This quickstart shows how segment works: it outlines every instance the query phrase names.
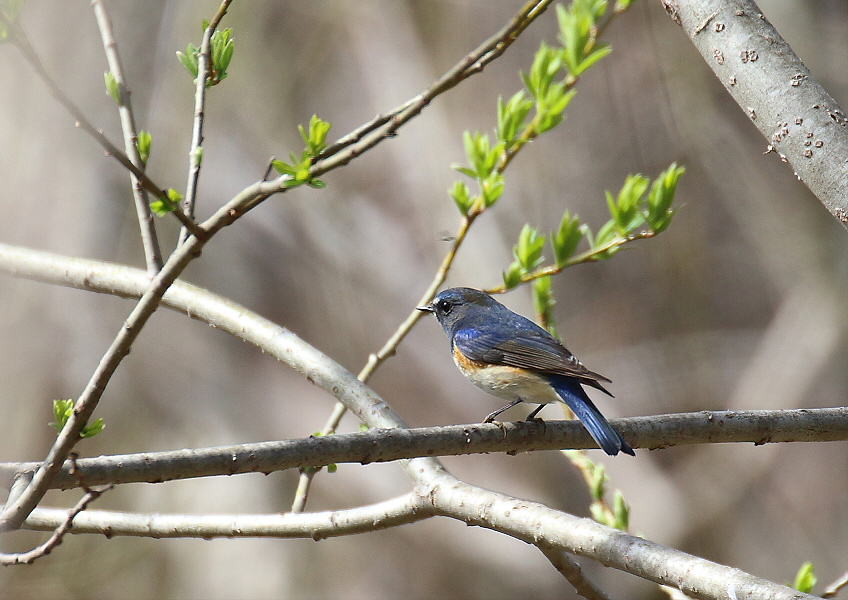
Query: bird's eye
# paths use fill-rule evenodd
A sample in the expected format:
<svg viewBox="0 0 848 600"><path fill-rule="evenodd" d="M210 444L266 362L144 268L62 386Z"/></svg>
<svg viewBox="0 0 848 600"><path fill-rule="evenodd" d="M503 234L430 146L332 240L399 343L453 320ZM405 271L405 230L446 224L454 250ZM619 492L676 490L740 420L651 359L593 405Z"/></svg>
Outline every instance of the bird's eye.
<svg viewBox="0 0 848 600"><path fill-rule="evenodd" d="M453 307L449 301L443 299L438 302L437 307L440 313L445 314L449 314Z"/></svg>

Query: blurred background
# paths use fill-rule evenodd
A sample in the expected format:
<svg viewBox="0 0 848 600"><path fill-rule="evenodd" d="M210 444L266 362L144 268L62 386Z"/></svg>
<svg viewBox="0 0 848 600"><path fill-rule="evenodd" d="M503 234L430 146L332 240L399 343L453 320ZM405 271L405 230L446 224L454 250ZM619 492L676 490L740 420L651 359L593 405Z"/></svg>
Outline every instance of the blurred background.
<svg viewBox="0 0 848 600"><path fill-rule="evenodd" d="M616 399L598 398L607 417L704 410L822 407L846 405L846 289L848 235L778 158L726 93L659 2L640 0L607 31L614 52L581 81L564 124L523 151L507 173L506 192L498 205L475 223L447 283L487 288L498 284L524 222L551 231L567 208L597 229L608 217L603 191L617 191L629 172L654 176L674 160L688 168L678 192L679 212L670 230L603 263L574 268L555 278L558 326L569 348L590 368L610 376ZM287 327L356 373L414 307L446 251L460 218L446 191L459 176L449 165L464 161L462 131L494 129L497 97L513 95L541 40L556 40L555 12L551 8L495 64L437 100L393 139L325 178L328 187L276 196L220 234L184 276ZM510 19L524 1L235 2L223 24L234 29L236 50L228 79L209 93L198 213L203 218L263 174L270 158L303 148L296 128L316 113L333 124L331 140L416 95ZM329 540L163 540L71 536L46 560L0 571L0 598L572 598L575 594L538 551L515 540L442 518L383 532ZM820 581L827 584L845 571L848 552L848 444L688 446L611 459L593 450L632 507L632 530L645 537L785 584L803 562L813 560ZM108 423L104 433L77 446L86 456L304 437L321 429L335 401L253 347L178 314L158 311L109 385L97 414ZM127 176L51 97L12 45L0 47L0 242L144 267ZM0 286L0 406L6 425L0 441L0 461L40 460L54 438L50 400L78 396L133 302L1 276ZM215 1L108 1L139 127L154 135L149 171L159 184L184 190L194 88L174 53L200 41L202 20L215 14ZM411 426L478 422L499 403L467 383L453 365L443 333L431 319L422 321L371 384ZM122 146L116 106L103 89L103 47L88 3L28 0L20 18L49 72L109 138ZM298 474L288 472L156 485L127 485L99 499L96 507L149 512L263 513L288 510ZM589 496L577 471L557 452L445 458L452 473L477 485L588 516ZM759 6L843 108L848 104L848 5L840 1L762 0ZM341 465L337 474L318 476L307 508L325 510L379 501L407 491L410 484L396 465ZM590 577L616 598L664 598L655 585L581 559ZM46 536L23 531L0 539L4 551L28 550ZM529 289L519 289L501 299L515 310L532 315ZM172 248L177 232L171 219L159 219L163 249ZM47 505L71 506L79 492L52 492ZM548 407L540 416L560 419L557 407ZM347 416L342 431L358 429Z"/></svg>

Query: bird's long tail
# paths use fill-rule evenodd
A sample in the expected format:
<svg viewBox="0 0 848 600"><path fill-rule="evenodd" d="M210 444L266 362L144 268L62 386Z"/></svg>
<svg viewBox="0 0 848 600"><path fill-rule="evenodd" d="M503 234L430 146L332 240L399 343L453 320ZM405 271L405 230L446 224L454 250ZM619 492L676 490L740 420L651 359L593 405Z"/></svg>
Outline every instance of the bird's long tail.
<svg viewBox="0 0 848 600"><path fill-rule="evenodd" d="M570 377L556 376L552 380L552 384L562 399L580 420L597 443L608 455L615 456L620 451L635 457L635 453L627 442L612 426L600 412L588 396L578 381Z"/></svg>

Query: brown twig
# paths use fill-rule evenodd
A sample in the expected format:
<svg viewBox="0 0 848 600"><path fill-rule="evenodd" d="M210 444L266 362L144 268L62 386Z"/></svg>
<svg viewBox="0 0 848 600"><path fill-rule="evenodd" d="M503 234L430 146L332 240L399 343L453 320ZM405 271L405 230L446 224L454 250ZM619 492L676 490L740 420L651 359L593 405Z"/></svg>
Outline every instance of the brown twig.
<svg viewBox="0 0 848 600"><path fill-rule="evenodd" d="M141 158L137 144L138 133L130 101L130 92L126 83L120 58L110 19L102 0L91 0L96 21L100 32L109 69L119 86L118 106L125 146L125 152L132 164L140 170L144 172L145 166ZM148 271L151 275L155 275L162 267L163 261L146 190L135 175L131 172L130 177L143 246L145 253Z"/></svg>
<svg viewBox="0 0 848 600"><path fill-rule="evenodd" d="M76 463L77 457L73 452L69 457L71 461L71 472L75 477L85 494L68 513L64 521L55 529L50 537L44 543L25 553L4 554L0 553L0 565L7 566L21 564L31 564L36 560L50 554L55 548L61 544L64 537L71 528L75 517L86 509L89 504L105 492L112 489L115 485L109 485L98 490L94 490L85 485L82 476L78 471Z"/></svg>

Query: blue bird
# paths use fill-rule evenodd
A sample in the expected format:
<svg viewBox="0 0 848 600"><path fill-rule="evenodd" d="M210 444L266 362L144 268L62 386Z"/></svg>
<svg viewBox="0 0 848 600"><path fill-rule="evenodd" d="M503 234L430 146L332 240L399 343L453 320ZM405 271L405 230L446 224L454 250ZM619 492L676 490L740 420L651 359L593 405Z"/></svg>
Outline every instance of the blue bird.
<svg viewBox="0 0 848 600"><path fill-rule="evenodd" d="M590 371L553 336L532 321L512 311L484 292L470 288L452 288L440 292L429 305L417 309L433 313L450 339L454 361L466 377L479 388L510 403L488 415L484 422L491 422L504 411L522 402L540 404L526 417L532 420L547 403L564 402L583 423L593 438L606 453L613 456L621 452L635 456L633 449L611 425L588 397L582 385L588 385L611 395L600 382L611 382L600 374Z"/></svg>

